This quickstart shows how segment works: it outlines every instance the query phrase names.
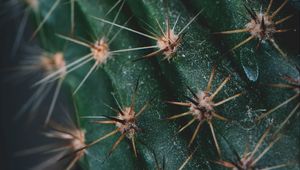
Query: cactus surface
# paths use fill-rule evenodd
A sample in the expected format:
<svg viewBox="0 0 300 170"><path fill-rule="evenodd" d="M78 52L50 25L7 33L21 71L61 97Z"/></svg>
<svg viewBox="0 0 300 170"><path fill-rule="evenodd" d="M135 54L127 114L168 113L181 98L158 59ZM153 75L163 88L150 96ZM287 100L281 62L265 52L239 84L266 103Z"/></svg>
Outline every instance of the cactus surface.
<svg viewBox="0 0 300 170"><path fill-rule="evenodd" d="M299 47L297 6L287 0L256 0L250 1L234 0L81 0L28 0L15 3L24 5L33 28L31 39L35 39L40 49L33 62L27 64L31 56L19 59L22 64L18 71L31 71L28 75L40 75L29 83L36 89L45 93L34 98L27 109L20 109L23 113L15 120L26 119L29 126L39 117L42 121L41 129L48 141L25 147L17 153L19 158L26 159L27 155L44 155L43 159L29 166L39 169L71 169L77 167L84 169L220 169L299 169L299 122L300 92ZM31 66L38 69L28 70ZM62 108L68 108L66 113ZM20 48L26 46L21 43Z"/></svg>

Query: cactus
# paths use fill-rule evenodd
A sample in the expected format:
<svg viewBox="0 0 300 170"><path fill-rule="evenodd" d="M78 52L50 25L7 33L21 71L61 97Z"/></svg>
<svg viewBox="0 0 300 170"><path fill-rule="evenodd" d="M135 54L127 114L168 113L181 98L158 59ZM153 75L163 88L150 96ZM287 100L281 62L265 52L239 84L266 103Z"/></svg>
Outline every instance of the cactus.
<svg viewBox="0 0 300 170"><path fill-rule="evenodd" d="M245 170L256 169L299 169L299 98L300 94L299 85L300 74L299 65L299 43L296 35L298 15L293 5L286 0L243 1L192 0L149 0L145 1L131 0L46 0L26 1L29 8L34 8L30 14L30 19L35 27L32 35L41 49L30 64L27 58L22 59L21 71L30 71L30 75L40 75L31 82L37 90L33 95L32 101L23 106L22 113L17 119L30 119L28 125L35 121L35 117L42 117L45 137L49 141L19 151L17 155L25 159L25 155L45 154L45 160L34 164L35 169L71 169L78 166L84 169L237 169ZM61 108L63 94L69 104L63 104L63 108L69 108L66 113ZM46 109L46 117L39 115L43 105Z"/></svg>

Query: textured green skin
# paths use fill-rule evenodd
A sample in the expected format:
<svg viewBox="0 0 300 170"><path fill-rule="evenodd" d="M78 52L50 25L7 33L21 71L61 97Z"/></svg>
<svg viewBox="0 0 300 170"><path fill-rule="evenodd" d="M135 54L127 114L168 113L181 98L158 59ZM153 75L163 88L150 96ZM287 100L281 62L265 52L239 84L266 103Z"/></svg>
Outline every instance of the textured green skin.
<svg viewBox="0 0 300 170"><path fill-rule="evenodd" d="M234 15L228 15L234 11L242 10L242 1L236 0L231 2L221 10L215 10L211 0L203 0L193 7L193 11L199 11L205 6L205 10L199 17L199 22L192 24L187 30L182 47L170 62L161 60L163 56L158 56L153 59L133 63L129 62L134 58L142 56L148 52L123 53L110 60L102 67L92 74L74 98L80 116L89 115L114 115L113 111L103 105L104 103L116 107L111 92L116 93L119 101L125 106L130 106L130 98L133 93L133 87L139 76L140 80L135 110L138 111L150 98L155 98L150 107L138 118L138 125L144 130L138 134L136 142L139 158L135 158L130 143L127 139L123 140L110 157L106 159L108 153L112 145L119 136L119 134L109 138L88 149L90 154L80 161L89 169L156 169L154 152L161 165L165 161L166 169L177 169L187 157L192 149L199 144L199 148L194 157L185 168L192 169L223 168L208 161L218 159L208 126L204 125L195 141L194 147L188 149L187 145L195 126L189 128L179 135L175 132L190 118L182 118L175 121L167 121L161 119L174 114L184 112L187 108L181 108L163 103L167 100L184 101L184 95L191 96L185 85L191 87L194 91L205 88L213 65L218 61L218 68L213 90L229 74L233 77L214 101L218 101L242 91L246 91L246 94L217 108L217 112L234 121L230 122L213 121L216 131L218 140L225 160L234 160L233 155L223 137L241 154L243 153L247 142L252 149L272 118L276 128L295 105L295 102L277 111L259 124L255 124L247 114L247 110L268 109L272 108L293 94L287 90L264 88L259 84L282 82L281 75L300 76L290 64L280 57L275 49L265 47L256 55L259 65L259 77L256 83L249 82L244 74L238 58L238 51L234 57L219 59L220 54L223 49L208 32L228 30L245 25L231 21ZM89 49L69 43L65 47L65 42L55 36L55 33L69 35L69 28L65 23L71 19L66 15L69 9L69 5L61 5L46 22L43 31L39 36L43 47L50 51L64 51L68 61L88 53ZM76 36L94 42L91 33L95 35L101 35L108 30L108 26L90 17L94 16L102 18L115 2L110 0L97 0L93 1L83 0L76 0ZM139 28L145 24L136 18L143 20L151 25L156 27L155 18L161 23L165 20L162 2L155 0L128 0L125 7L125 12L121 12L120 18L117 23L122 24L131 16L135 16L127 27L143 30ZM259 163L262 167L297 160L299 153L297 146L299 139L299 118L292 120L291 128L284 132L283 139L276 144ZM146 40L142 37L123 30L118 37L110 46L111 50L150 45L154 45L154 42ZM187 7L190 2L183 4L177 0L171 0L169 6L171 26L180 12L181 16L177 29L182 28L195 13ZM113 130L114 126L93 124L86 120L81 118L81 125L87 132L87 141L91 141ZM92 62L68 76L66 83L74 90L93 63ZM238 35L228 35L224 41L225 47L232 47L243 39ZM47 3L40 6L40 14L44 16L49 7ZM294 51L288 48L282 48L287 53L293 55ZM112 21L115 12L104 18ZM224 16L224 23L214 16ZM241 47L248 49L254 46L248 45ZM270 52L272 56L265 54L264 50ZM203 25L203 20L207 22L209 26ZM253 117L261 112L251 113ZM113 29L114 33L118 29Z"/></svg>
<svg viewBox="0 0 300 170"><path fill-rule="evenodd" d="M197 10L204 9L207 7L211 8L204 10L203 14L199 19L199 23L204 26L209 28L211 32L217 32L238 29L244 28L248 21L249 15L246 11L244 5L250 7L259 13L261 6L263 11L265 11L268 5L269 1L264 1L264 3L260 3L254 2L248 4L242 1L237 0L231 1L211 1L207 0L201 1L193 0L183 1L187 6L193 8L190 10ZM235 52L231 58L235 63L241 65L243 60L245 60L254 63L258 66L257 74L264 72L259 70L263 67L263 60L271 55L275 57L282 57L280 54L270 43L262 44L261 49L255 50L258 40L252 40L251 42L235 50ZM284 52L288 54L290 60L297 60L294 62L299 63L299 57L297 57L298 52L297 49L298 49L297 44L299 44L299 40L294 36L296 32L290 31L291 32L276 34L275 36L275 40L283 50ZM248 33L239 33L235 34L219 36L215 36L215 44L218 45L221 50L226 51L236 45L243 40L244 40L251 35ZM297 13L298 12L287 4L277 15L274 19L278 20L293 13ZM282 24L278 25L281 29L291 28L295 28L298 23L294 23L299 19L299 15L294 15L294 18ZM274 1L274 2L270 10L271 13L276 10L278 6L282 4L282 1ZM250 50L257 51L254 53L247 54L243 54Z"/></svg>

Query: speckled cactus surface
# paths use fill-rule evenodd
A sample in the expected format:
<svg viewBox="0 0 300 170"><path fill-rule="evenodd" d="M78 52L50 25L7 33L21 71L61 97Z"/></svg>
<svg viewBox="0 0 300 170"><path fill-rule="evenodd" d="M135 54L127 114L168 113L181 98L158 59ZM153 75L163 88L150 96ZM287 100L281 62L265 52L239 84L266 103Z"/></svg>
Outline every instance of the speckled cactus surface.
<svg viewBox="0 0 300 170"><path fill-rule="evenodd" d="M14 61L3 73L10 78L4 83L11 85L11 89L25 88L28 94L24 97L11 94L11 98L21 100L12 113L11 126L20 128L34 135L23 138L24 142L14 151L11 159L22 162L18 165L26 169L47 169L120 170L145 169L162 170L185 169L221 169L244 170L299 169L300 106L299 7L298 1L280 0L38 0L12 0L2 3L5 8L18 8L21 14L17 23L17 31L11 47ZM19 169L15 164L12 169Z"/></svg>

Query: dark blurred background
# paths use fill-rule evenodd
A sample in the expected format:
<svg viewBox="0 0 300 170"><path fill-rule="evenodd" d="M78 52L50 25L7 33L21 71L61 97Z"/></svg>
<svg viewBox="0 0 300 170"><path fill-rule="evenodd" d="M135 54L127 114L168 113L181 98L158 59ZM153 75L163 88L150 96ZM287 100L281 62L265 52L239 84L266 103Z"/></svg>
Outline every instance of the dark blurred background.
<svg viewBox="0 0 300 170"><path fill-rule="evenodd" d="M48 159L47 155L38 154L34 154L23 156L18 156L17 153L26 149L31 148L49 143L49 139L43 136L41 131L45 130L43 124L45 115L47 112L46 101L41 106L33 121L29 122L25 119L26 115L16 120L16 115L31 96L35 89L31 88L33 82L20 80L20 76L16 72L18 62L26 57L26 47L32 47L37 46L36 40L30 40L33 30L32 23L30 23L30 18L26 19L25 12L25 7L19 2L23 0L0 0L0 92L1 96L0 101L0 170L24 170L29 169L42 162ZM52 167L48 169L61 169L57 167ZM64 99L58 103L64 103Z"/></svg>

